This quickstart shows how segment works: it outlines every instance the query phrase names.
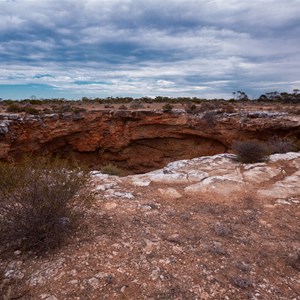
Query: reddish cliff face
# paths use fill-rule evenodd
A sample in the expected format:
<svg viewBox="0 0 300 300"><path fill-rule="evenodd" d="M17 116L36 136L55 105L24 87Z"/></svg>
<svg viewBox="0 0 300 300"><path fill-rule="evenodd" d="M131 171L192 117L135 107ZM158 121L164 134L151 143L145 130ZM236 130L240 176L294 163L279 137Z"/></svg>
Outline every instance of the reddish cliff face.
<svg viewBox="0 0 300 300"><path fill-rule="evenodd" d="M214 113L188 114L181 110L177 110L169 113L159 111L90 111L77 114L67 113L59 115L29 116L10 114L0 114L0 159L18 158L25 153L51 154L58 153L64 157L78 160L85 163L94 168L98 168L102 165L112 162L132 173L143 172L159 168L171 161L227 152L234 141L253 138L264 139L276 135L293 136L300 140L300 116L277 113L256 112L248 113L220 114Z"/></svg>

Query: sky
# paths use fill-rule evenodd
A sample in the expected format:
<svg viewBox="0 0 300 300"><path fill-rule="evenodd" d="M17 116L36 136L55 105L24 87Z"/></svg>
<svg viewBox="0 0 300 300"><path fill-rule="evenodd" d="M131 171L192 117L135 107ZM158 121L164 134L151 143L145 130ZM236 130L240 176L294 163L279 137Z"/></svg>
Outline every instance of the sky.
<svg viewBox="0 0 300 300"><path fill-rule="evenodd" d="M177 97L184 96L206 98L231 98L235 91L244 91L251 97L257 97L263 93L275 91L288 92L300 87L300 0L136 0L0 0L0 98L24 99L33 96L40 98L56 98L79 99L84 96L91 97L144 97L164 96Z"/></svg>

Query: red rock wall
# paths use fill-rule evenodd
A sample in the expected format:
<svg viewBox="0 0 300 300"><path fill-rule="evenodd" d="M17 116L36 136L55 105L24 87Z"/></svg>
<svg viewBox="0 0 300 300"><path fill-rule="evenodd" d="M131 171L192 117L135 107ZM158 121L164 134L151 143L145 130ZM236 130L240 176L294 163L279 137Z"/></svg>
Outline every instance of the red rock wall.
<svg viewBox="0 0 300 300"><path fill-rule="evenodd" d="M10 115L0 115L0 159L18 158L25 153L32 153L47 154L58 153L65 157L83 162L94 168L112 162L135 173L143 172L159 168L171 161L226 152L234 140L254 138L264 139L275 134L296 136L300 140L300 120L286 115L274 114L214 114L212 119L206 119L205 114L193 115L181 112L163 113L159 111L119 111L115 112L103 111L92 111L79 114L68 113L61 115L30 116Z"/></svg>

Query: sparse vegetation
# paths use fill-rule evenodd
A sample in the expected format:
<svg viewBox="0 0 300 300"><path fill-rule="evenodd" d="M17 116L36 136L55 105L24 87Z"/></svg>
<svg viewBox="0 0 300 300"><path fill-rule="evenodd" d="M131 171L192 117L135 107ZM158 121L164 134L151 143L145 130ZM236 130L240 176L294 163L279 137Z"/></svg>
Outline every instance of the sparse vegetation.
<svg viewBox="0 0 300 300"><path fill-rule="evenodd" d="M271 154L278 153L284 153L291 152L299 150L298 149L295 143L292 139L285 137L274 136L269 140L267 144L269 149L269 151Z"/></svg>
<svg viewBox="0 0 300 300"><path fill-rule="evenodd" d="M232 148L233 150L237 155L238 160L243 163L253 163L260 162L264 160L265 160L269 153L268 148L266 144L262 142L254 140L249 140L247 141L240 141L233 144Z"/></svg>
<svg viewBox="0 0 300 300"><path fill-rule="evenodd" d="M203 117L203 118L208 126L211 127L215 125L216 114L217 113L213 111L209 111L205 113Z"/></svg>
<svg viewBox="0 0 300 300"><path fill-rule="evenodd" d="M133 109L137 109L144 108L144 105L139 101L136 100L134 101L130 104L130 108Z"/></svg>
<svg viewBox="0 0 300 300"><path fill-rule="evenodd" d="M87 179L87 174L77 167L69 167L66 162L56 159L51 160L43 158L28 158L17 164L0 163L0 238L2 244L7 243L12 248L18 248L32 251L36 253L43 253L56 248L63 244L76 225L78 219L78 215L73 207L78 193L83 187Z"/></svg>
<svg viewBox="0 0 300 300"><path fill-rule="evenodd" d="M13 104L9 104L7 108L7 112L8 112L16 113L25 112L29 114L35 115L39 114L40 111L33 107L29 106L21 106L15 103L11 103Z"/></svg>
<svg viewBox="0 0 300 300"><path fill-rule="evenodd" d="M117 176L121 176L122 174L122 170L117 166L113 164L110 163L106 165L101 168L101 172L104 174L112 175Z"/></svg>
<svg viewBox="0 0 300 300"><path fill-rule="evenodd" d="M162 110L163 108L163 112L169 112L174 108L173 105L169 104L171 103L165 103L167 104L163 105Z"/></svg>
<svg viewBox="0 0 300 300"><path fill-rule="evenodd" d="M300 249L296 249L293 254L292 252L290 256L289 254L288 260L287 260L289 265L296 270L300 271Z"/></svg>
<svg viewBox="0 0 300 300"><path fill-rule="evenodd" d="M253 285L251 280L248 278L246 278L239 276L232 278L232 282L236 287L244 289L252 286Z"/></svg>
<svg viewBox="0 0 300 300"><path fill-rule="evenodd" d="M40 111L33 107L27 106L29 107L25 107L24 110L26 113L33 115L37 115L41 112Z"/></svg>
<svg viewBox="0 0 300 300"><path fill-rule="evenodd" d="M228 226L224 224L222 224L218 222L213 225L213 229L216 235L221 237L225 237L229 236L232 232L232 231L231 227Z"/></svg>
<svg viewBox="0 0 300 300"><path fill-rule="evenodd" d="M7 108L7 112L17 113L22 111L22 109L19 105L15 103L10 103L12 104L9 104Z"/></svg>

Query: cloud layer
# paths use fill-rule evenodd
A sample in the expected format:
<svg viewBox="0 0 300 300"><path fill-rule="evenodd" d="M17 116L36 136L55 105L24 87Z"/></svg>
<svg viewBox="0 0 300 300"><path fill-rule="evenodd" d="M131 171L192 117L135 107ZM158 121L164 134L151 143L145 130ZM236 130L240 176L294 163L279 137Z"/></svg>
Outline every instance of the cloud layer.
<svg viewBox="0 0 300 300"><path fill-rule="evenodd" d="M158 95L212 97L231 97L233 91L242 90L254 96L270 91L289 91L300 86L300 5L299 0L269 0L261 1L213 0L209 1L193 0L166 0L162 1L130 0L67 0L63 1L51 0L0 0L0 97L5 98L9 97L24 98L34 94L40 97L56 97L79 98L83 96L153 96Z"/></svg>

